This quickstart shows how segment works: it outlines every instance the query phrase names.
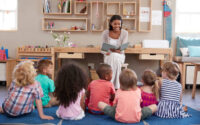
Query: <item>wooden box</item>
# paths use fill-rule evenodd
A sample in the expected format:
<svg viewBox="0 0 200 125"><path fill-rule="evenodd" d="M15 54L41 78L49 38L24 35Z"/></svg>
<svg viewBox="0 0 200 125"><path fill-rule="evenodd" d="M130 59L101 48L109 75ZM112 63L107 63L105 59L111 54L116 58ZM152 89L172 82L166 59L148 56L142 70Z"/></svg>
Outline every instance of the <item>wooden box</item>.
<svg viewBox="0 0 200 125"><path fill-rule="evenodd" d="M139 59L144 60L164 60L165 59L164 54L140 54L139 57Z"/></svg>
<svg viewBox="0 0 200 125"><path fill-rule="evenodd" d="M92 80L96 80L99 79L98 75L95 70L90 70L91 78Z"/></svg>
<svg viewBox="0 0 200 125"><path fill-rule="evenodd" d="M58 56L58 58L65 58L78 59L83 59L84 57L84 53L59 53Z"/></svg>

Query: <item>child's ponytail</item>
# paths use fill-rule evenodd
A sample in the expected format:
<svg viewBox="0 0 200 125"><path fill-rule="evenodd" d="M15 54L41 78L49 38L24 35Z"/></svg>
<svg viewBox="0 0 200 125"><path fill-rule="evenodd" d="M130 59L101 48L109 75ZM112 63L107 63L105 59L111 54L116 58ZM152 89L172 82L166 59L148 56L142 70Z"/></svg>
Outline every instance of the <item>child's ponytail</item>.
<svg viewBox="0 0 200 125"><path fill-rule="evenodd" d="M155 95L157 100L158 100L160 95L159 90L160 89L159 85L159 81L157 80L156 80L154 85L152 86L152 90L154 94Z"/></svg>

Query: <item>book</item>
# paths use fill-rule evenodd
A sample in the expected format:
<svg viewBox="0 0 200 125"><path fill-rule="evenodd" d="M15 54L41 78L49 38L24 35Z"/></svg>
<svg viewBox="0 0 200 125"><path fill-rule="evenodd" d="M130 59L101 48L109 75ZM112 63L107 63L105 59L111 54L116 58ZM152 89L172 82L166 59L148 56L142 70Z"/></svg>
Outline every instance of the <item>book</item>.
<svg viewBox="0 0 200 125"><path fill-rule="evenodd" d="M101 50L103 51L107 51L111 49L117 49L115 50L119 49L121 51L125 50L128 46L129 44L129 42L123 44L119 47L117 47L107 43L103 43Z"/></svg>

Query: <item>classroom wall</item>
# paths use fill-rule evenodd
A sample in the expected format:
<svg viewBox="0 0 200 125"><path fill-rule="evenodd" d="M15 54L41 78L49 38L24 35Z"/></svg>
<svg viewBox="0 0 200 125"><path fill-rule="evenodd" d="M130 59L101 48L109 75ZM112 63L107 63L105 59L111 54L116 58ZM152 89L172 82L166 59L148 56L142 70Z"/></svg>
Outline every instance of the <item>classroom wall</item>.
<svg viewBox="0 0 200 125"><path fill-rule="evenodd" d="M14 58L16 57L16 48L20 46L31 45L39 45L44 46L46 45L51 46L55 46L56 44L53 40L53 39L50 33L45 31L42 31L42 16L43 18L42 9L42 0L18 0L18 29L17 31L9 32L0 32L0 44L9 49L9 57ZM100 32L94 33L89 31L87 32L72 32L70 38L71 36L70 40L77 44L79 46L86 46L91 44L96 46L100 46L101 44L101 34ZM139 60L139 59L138 55L127 55L126 62L127 62L131 65L129 67L135 70L139 75L140 76L144 69L147 68L151 68L156 71L157 69L158 71L158 61L149 61ZM148 33L129 33L129 40L128 40L131 44L132 45L136 43L138 43L145 39L163 39L163 26L152 26L152 31ZM160 0L152 0L152 10L162 10L162 1ZM89 59L87 60L91 62L94 60L95 56L89 54L87 58ZM102 62L103 60L104 59L100 59L96 61Z"/></svg>

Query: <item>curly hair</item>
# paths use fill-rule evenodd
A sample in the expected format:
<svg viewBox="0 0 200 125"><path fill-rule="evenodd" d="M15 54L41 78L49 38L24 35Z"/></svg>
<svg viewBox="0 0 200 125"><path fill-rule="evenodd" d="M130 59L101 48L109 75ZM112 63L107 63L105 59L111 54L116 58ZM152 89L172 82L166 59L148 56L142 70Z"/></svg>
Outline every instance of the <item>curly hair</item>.
<svg viewBox="0 0 200 125"><path fill-rule="evenodd" d="M61 69L58 72L55 82L55 91L54 93L61 105L64 105L64 107L68 107L70 104L71 103L76 101L78 97L79 92L83 89L85 89L88 81L88 77L82 68L80 67L75 63L69 63L64 65L63 65Z"/></svg>
<svg viewBox="0 0 200 125"><path fill-rule="evenodd" d="M105 76L113 71L112 70L112 69L110 65L106 64L100 64L100 65L97 69L96 71L100 79L102 79L106 80Z"/></svg>
<svg viewBox="0 0 200 125"><path fill-rule="evenodd" d="M132 88L137 85L137 77L136 73L132 70L128 69L124 69L121 73L119 77L120 83L120 88L123 90L128 90L126 89Z"/></svg>
<svg viewBox="0 0 200 125"><path fill-rule="evenodd" d="M162 71L166 72L168 78L174 80L177 78L180 71L180 69L177 63L173 62L168 62L164 63L162 67Z"/></svg>
<svg viewBox="0 0 200 125"><path fill-rule="evenodd" d="M16 86L21 87L29 85L34 83L35 81L36 71L33 65L34 63L31 61L26 61L22 62L17 65L16 66L13 72L13 79L15 82Z"/></svg>
<svg viewBox="0 0 200 125"><path fill-rule="evenodd" d="M53 65L52 61L45 59L41 60L40 60L37 65L38 73L43 74L44 74L43 69L47 68L49 65Z"/></svg>

